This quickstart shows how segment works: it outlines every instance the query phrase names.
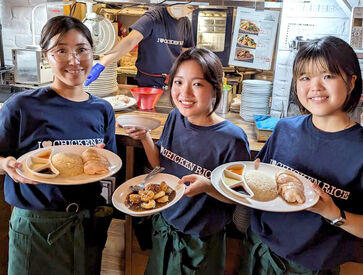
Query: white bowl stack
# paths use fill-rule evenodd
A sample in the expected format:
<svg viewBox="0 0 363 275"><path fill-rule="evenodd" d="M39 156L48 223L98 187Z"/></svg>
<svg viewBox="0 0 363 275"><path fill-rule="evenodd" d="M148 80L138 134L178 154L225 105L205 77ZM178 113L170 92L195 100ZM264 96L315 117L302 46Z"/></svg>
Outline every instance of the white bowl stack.
<svg viewBox="0 0 363 275"><path fill-rule="evenodd" d="M93 95L100 97L105 97L118 90L117 75L116 67L117 67L116 63L114 62L107 66L96 80L92 82L89 86L84 86L84 91L88 92ZM94 61L94 65L98 62Z"/></svg>
<svg viewBox="0 0 363 275"><path fill-rule="evenodd" d="M253 122L253 115L264 115L268 114L269 110L269 98L271 94L272 88L272 82L263 80L243 80L243 86L241 96L240 116L246 121Z"/></svg>

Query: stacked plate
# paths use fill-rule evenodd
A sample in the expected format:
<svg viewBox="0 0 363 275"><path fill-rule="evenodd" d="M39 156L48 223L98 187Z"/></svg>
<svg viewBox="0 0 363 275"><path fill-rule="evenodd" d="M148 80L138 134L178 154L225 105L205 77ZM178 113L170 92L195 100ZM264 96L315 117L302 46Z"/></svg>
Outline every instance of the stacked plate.
<svg viewBox="0 0 363 275"><path fill-rule="evenodd" d="M241 97L240 116L246 121L253 122L254 115L264 115L268 114L269 108L269 99L271 94L272 88L272 82L263 80L243 80L243 85Z"/></svg>
<svg viewBox="0 0 363 275"><path fill-rule="evenodd" d="M118 90L117 75L116 67L116 63L111 63L113 64L108 65L96 80L92 82L89 86L84 86L84 90L89 93L96 96L101 97L105 97ZM94 65L98 62L94 61Z"/></svg>

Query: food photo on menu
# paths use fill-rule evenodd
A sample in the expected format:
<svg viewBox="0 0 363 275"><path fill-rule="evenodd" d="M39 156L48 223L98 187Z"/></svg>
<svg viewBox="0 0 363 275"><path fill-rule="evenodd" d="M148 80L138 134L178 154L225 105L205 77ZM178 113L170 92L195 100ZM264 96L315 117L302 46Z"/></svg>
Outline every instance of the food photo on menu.
<svg viewBox="0 0 363 275"><path fill-rule="evenodd" d="M235 60L247 62L249 62L253 63L254 59L254 55L250 52L251 51L246 49L240 48L236 48L236 51Z"/></svg>
<svg viewBox="0 0 363 275"><path fill-rule="evenodd" d="M245 33L258 35L258 34L260 30L255 23L252 22L247 20L241 20L240 23L240 29L239 27L240 32Z"/></svg>
<svg viewBox="0 0 363 275"><path fill-rule="evenodd" d="M241 34L238 38L237 42L237 46L242 47L250 48L255 49L256 47L256 43L254 39L250 37L250 35L245 34Z"/></svg>

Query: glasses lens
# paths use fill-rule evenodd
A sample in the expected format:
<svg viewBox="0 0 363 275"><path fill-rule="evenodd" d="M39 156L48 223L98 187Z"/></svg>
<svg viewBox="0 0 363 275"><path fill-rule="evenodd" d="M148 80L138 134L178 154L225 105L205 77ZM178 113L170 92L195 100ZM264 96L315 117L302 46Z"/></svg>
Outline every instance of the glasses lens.
<svg viewBox="0 0 363 275"><path fill-rule="evenodd" d="M91 50L85 50L75 53L69 52L71 53L61 52L56 52L52 53L52 56L59 62L65 62L69 61L72 57L73 55L77 60L81 61L85 61L91 59L93 56L93 54Z"/></svg>

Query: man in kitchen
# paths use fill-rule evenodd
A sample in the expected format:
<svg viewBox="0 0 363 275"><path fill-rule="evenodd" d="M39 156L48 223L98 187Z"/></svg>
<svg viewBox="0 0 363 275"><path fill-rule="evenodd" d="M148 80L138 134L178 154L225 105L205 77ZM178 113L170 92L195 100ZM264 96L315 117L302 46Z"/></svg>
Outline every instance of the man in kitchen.
<svg viewBox="0 0 363 275"><path fill-rule="evenodd" d="M147 12L131 26L131 32L124 38L92 68L85 85L87 86L92 82L96 80L107 65L118 60L124 55L138 45L138 58L136 62L137 74L135 78L139 86L146 87L156 87L161 88L167 85L168 73L174 61L182 51L194 46L191 22L187 17L193 10L192 6L178 4L167 6L159 6Z"/></svg>

